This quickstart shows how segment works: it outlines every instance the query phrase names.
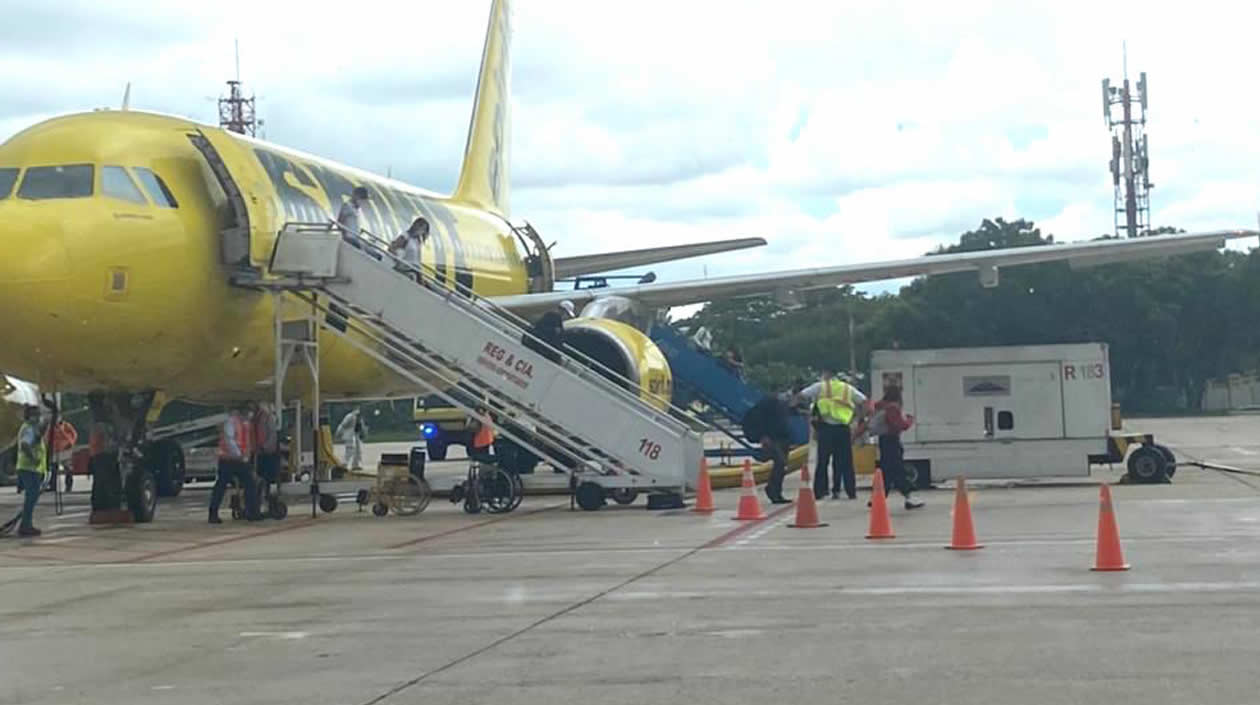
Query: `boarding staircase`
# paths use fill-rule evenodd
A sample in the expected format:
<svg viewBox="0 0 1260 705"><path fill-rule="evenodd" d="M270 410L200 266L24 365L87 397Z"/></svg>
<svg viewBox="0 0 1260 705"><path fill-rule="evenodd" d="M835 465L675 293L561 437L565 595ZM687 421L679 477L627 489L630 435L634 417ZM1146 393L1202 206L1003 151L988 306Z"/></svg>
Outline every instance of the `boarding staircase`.
<svg viewBox="0 0 1260 705"><path fill-rule="evenodd" d="M683 334L668 324L658 323L652 327L649 335L668 360L675 385L674 401L684 405L699 401L705 408L701 416L706 422L726 435L738 448L733 451L714 449L707 451L707 455L731 455L735 456L755 454L754 446L759 440L746 438L740 426L746 414L767 395L763 390L744 380L707 351L701 349ZM794 414L789 421L790 445L805 445L809 439L809 430L806 419Z"/></svg>
<svg viewBox="0 0 1260 705"><path fill-rule="evenodd" d="M557 363L523 344L528 323L462 286L439 285L431 270L418 273L369 237L351 242L331 223L289 223L278 233L267 275L242 271L232 278L235 285L284 291L317 310L327 330L417 386L420 394L435 394L470 414L481 405L496 413L496 431L556 466L570 470L581 501L583 484L592 484L605 491L629 489L676 494L694 486L704 448L695 423L676 407L658 408L638 398L608 369L570 349L556 350L536 340L534 346L559 359Z"/></svg>

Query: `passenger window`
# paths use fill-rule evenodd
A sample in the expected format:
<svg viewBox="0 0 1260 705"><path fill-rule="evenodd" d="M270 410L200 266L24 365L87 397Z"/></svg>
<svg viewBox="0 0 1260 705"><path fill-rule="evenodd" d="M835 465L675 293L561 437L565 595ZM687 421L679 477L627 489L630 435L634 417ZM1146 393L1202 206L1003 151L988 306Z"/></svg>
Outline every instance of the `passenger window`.
<svg viewBox="0 0 1260 705"><path fill-rule="evenodd" d="M998 430L1012 430L1014 427L1013 413L1010 411L1000 411L998 414Z"/></svg>
<svg viewBox="0 0 1260 705"><path fill-rule="evenodd" d="M94 172L93 165L75 165L36 167L27 168L17 194L19 198L34 200L90 197L93 192L93 180Z"/></svg>
<svg viewBox="0 0 1260 705"><path fill-rule="evenodd" d="M177 208L178 204L174 196L169 190L163 180L150 169L139 167L133 167L133 170L150 199L160 207Z"/></svg>
<svg viewBox="0 0 1260 705"><path fill-rule="evenodd" d="M121 166L104 166L102 170L102 190L105 196L143 205L147 205L147 201L132 179Z"/></svg>
<svg viewBox="0 0 1260 705"><path fill-rule="evenodd" d="M0 200L6 199L12 191L12 188L17 179L19 172L18 168L0 168Z"/></svg>

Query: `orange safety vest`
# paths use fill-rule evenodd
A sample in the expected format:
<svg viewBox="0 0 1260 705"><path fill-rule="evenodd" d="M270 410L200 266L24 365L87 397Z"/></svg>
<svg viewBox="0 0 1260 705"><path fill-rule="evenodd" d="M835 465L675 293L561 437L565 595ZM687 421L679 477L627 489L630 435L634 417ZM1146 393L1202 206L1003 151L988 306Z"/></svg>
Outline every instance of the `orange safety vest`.
<svg viewBox="0 0 1260 705"><path fill-rule="evenodd" d="M240 458L234 455L228 445L225 430L227 421L220 425L219 457L241 460L247 460L250 456L250 443L251 437L249 424L244 418L234 417L236 421L235 437L236 443L242 452Z"/></svg>
<svg viewBox="0 0 1260 705"><path fill-rule="evenodd" d="M474 435L472 445L475 448L482 448L491 446L494 441L494 433L489 422L478 418L480 426Z"/></svg>

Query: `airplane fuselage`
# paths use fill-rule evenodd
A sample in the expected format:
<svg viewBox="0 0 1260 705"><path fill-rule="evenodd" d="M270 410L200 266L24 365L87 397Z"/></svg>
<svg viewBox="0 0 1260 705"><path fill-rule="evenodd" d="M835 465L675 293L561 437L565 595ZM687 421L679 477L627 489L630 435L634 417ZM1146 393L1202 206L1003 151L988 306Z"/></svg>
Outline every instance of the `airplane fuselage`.
<svg viewBox="0 0 1260 705"><path fill-rule="evenodd" d="M321 222L333 217L354 186L367 186L372 198L359 217L361 228L390 240L421 214L431 223L421 259L447 287L459 282L486 296L527 293L528 278L510 226L501 218L404 184L185 119L135 112L101 111L56 118L33 126L0 145L0 170L21 169L9 193L0 177L0 227L5 245L0 285L5 333L0 339L0 370L64 391L162 389L172 396L211 400L266 398L273 367L273 298L268 294L229 285L229 268L222 263L220 230L233 218L225 193L188 135L200 130L214 143L249 208L250 260L261 267L267 262L275 235L286 221ZM415 389L345 343L327 336L321 341L321 387L326 397L411 395Z"/></svg>

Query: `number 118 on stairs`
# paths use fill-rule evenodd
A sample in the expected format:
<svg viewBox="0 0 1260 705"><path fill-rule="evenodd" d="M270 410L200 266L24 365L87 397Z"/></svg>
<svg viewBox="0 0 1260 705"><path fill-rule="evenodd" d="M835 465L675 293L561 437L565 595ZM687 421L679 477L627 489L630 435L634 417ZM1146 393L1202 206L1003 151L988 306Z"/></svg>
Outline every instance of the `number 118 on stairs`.
<svg viewBox="0 0 1260 705"><path fill-rule="evenodd" d="M661 451L661 447L658 443L653 442L646 438L640 438L640 453L650 459L654 460L658 459Z"/></svg>

